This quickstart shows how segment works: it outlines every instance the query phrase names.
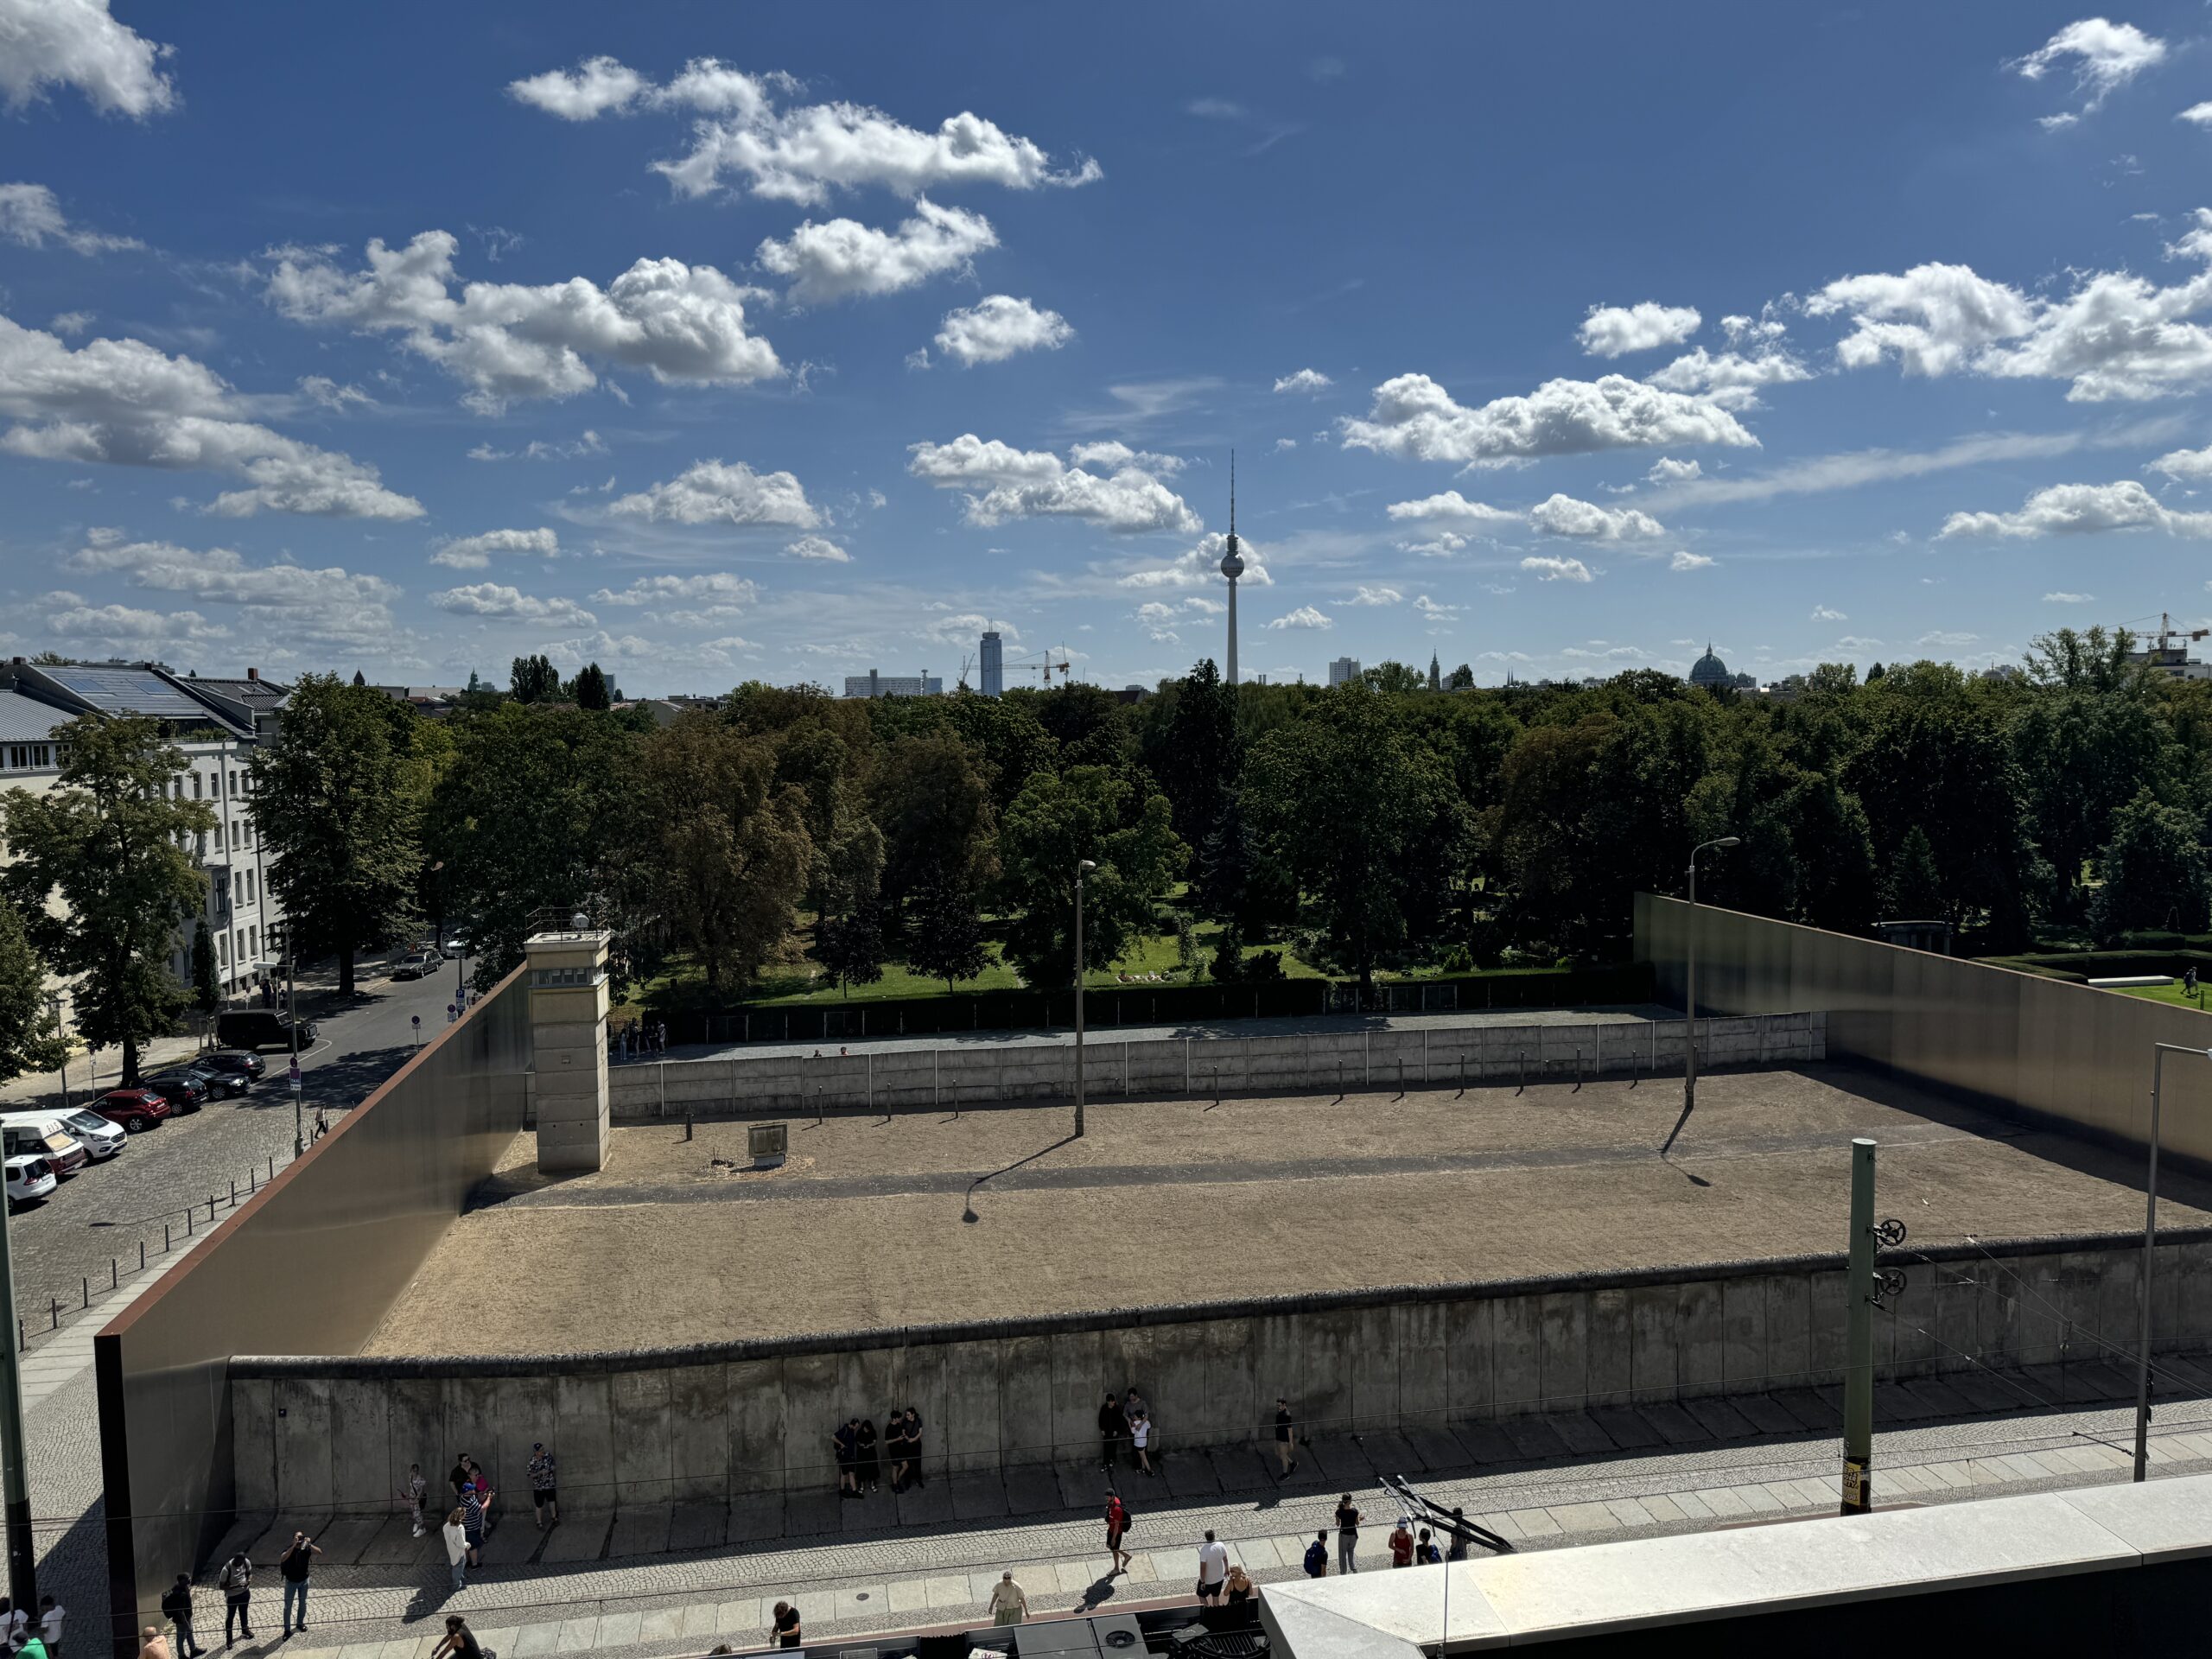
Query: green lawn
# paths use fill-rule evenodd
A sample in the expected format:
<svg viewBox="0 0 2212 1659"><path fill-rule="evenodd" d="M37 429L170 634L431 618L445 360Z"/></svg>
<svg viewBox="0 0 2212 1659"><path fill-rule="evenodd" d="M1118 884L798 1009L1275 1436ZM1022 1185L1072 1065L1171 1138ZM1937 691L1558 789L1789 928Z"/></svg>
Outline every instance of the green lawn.
<svg viewBox="0 0 2212 1659"><path fill-rule="evenodd" d="M2212 1001L2212 994L2202 988L2195 997L2185 995L2180 982L2164 986L2129 988L2117 988L2125 995L2185 1006L2202 1011L2212 1011L2207 1007L2207 1001Z"/></svg>

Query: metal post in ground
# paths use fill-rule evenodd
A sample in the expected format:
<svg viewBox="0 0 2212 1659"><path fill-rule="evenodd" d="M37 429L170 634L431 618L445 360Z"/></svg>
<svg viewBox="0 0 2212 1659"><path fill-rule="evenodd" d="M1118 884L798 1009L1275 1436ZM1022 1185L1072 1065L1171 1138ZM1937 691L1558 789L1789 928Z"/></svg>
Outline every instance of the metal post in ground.
<svg viewBox="0 0 2212 1659"><path fill-rule="evenodd" d="M1848 1262L1846 1298L1847 1330L1844 1421L1844 1458L1840 1512L1862 1515L1871 1510L1871 1475L1873 1393L1872 1326L1875 1261L1874 1201L1876 1141L1860 1136L1853 1140Z"/></svg>

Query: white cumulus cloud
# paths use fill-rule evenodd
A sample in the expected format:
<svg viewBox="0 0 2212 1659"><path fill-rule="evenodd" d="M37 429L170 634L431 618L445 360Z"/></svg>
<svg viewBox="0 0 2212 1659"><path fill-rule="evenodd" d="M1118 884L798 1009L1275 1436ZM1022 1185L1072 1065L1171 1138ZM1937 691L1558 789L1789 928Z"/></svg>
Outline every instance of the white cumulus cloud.
<svg viewBox="0 0 2212 1659"><path fill-rule="evenodd" d="M617 498L608 507L610 513L653 521L693 525L713 524L741 525L770 524L811 531L821 524L821 514L808 500L798 480L788 471L757 473L745 462L727 462L716 459L697 461L674 479L656 483L646 490Z"/></svg>
<svg viewBox="0 0 2212 1659"><path fill-rule="evenodd" d="M429 561L432 565L457 569L481 569L488 567L493 555L511 555L552 558L561 554L556 531L543 527L533 530L500 529L448 541L440 545Z"/></svg>
<svg viewBox="0 0 2212 1659"><path fill-rule="evenodd" d="M251 631L261 637L334 650L371 650L389 653L397 632L391 607L402 590L382 577L336 566L311 567L283 562L252 565L233 549L190 549L162 541L128 542L111 531L94 530L85 546L66 562L72 570L116 576L138 589L189 600L198 605L234 607L251 615Z"/></svg>
<svg viewBox="0 0 2212 1659"><path fill-rule="evenodd" d="M769 342L747 332L746 299L755 295L715 269L672 259L639 259L604 289L581 276L551 285L469 282L454 295L456 238L448 232L430 230L397 249L374 238L367 245L365 270L343 271L321 251L291 247L274 251L267 297L284 315L301 322L395 334L405 348L433 362L468 388L464 402L482 412L495 412L513 398L564 398L599 385L598 365L643 370L664 384L739 385L781 374L783 368Z"/></svg>
<svg viewBox="0 0 2212 1659"><path fill-rule="evenodd" d="M1400 590L1388 587L1373 587L1363 585L1357 588L1355 597L1349 602L1356 606L1365 607L1391 606L1402 602L1403 595Z"/></svg>
<svg viewBox="0 0 2212 1659"><path fill-rule="evenodd" d="M1656 460L1645 475L1647 481L1656 483L1678 483L1697 479L1702 475L1702 467L1696 459L1682 460L1662 456Z"/></svg>
<svg viewBox="0 0 2212 1659"><path fill-rule="evenodd" d="M1526 521L1522 513L1466 499L1455 489L1414 500L1390 504L1386 510L1389 519L1467 526L1478 533L1523 526Z"/></svg>
<svg viewBox="0 0 2212 1659"><path fill-rule="evenodd" d="M1672 555L1669 567L1671 571L1681 573L1700 570L1713 567L1716 562L1712 556L1678 550Z"/></svg>
<svg viewBox="0 0 2212 1659"><path fill-rule="evenodd" d="M1544 582L1562 580L1587 584L1593 580L1592 574L1580 559L1548 556L1531 556L1520 560L1520 569Z"/></svg>
<svg viewBox="0 0 2212 1659"><path fill-rule="evenodd" d="M2075 605L2094 602L2094 596L2088 594L2060 590L2047 592L2042 596L2044 602L2069 605Z"/></svg>
<svg viewBox="0 0 2212 1659"><path fill-rule="evenodd" d="M825 537L817 535L809 535L798 538L787 544L785 550L790 556L810 561L836 563L850 563L850 555L842 546Z"/></svg>
<svg viewBox="0 0 2212 1659"><path fill-rule="evenodd" d="M2212 447L2195 450L2181 449L2170 452L2157 458L2149 463L2151 468L2175 479L2193 480L2212 478Z"/></svg>
<svg viewBox="0 0 2212 1659"><path fill-rule="evenodd" d="M723 571L683 576L670 575L637 578L621 591L603 588L590 595L594 604L634 607L650 605L709 606L720 607L739 607L752 604L759 594L755 582Z"/></svg>
<svg viewBox="0 0 2212 1659"><path fill-rule="evenodd" d="M2058 31L2042 47L2012 64L2024 79L2038 81L2054 67L2071 62L2076 90L2085 98L2081 110L2042 118L2041 125L2054 128L2073 124L2082 116L2094 111L2113 93L2168 56L2166 43L2127 22L2114 22L2101 16L2078 20Z"/></svg>
<svg viewBox="0 0 2212 1659"><path fill-rule="evenodd" d="M2212 512L2175 512L2165 507L2139 482L2130 480L2101 485L2062 484L2033 492L2018 511L2011 512L1955 512L1947 518L1939 534L1943 537L1992 537L2019 540L2110 531L2154 531L2196 539L2212 537Z"/></svg>
<svg viewBox="0 0 2212 1659"><path fill-rule="evenodd" d="M108 0L0 0L0 99L15 110L41 99L49 86L74 86L100 112L140 118L173 109L179 101L172 80L156 67L169 48L145 39L112 16Z"/></svg>
<svg viewBox="0 0 2212 1659"><path fill-rule="evenodd" d="M512 586L486 582L458 587L429 594L429 602L439 610L459 616L562 627L594 627L596 620L593 613L565 598L542 599L524 594Z"/></svg>
<svg viewBox="0 0 2212 1659"><path fill-rule="evenodd" d="M1273 391L1278 394L1292 393L1315 396L1334 384L1330 376L1309 367L1299 370L1291 374L1279 378L1274 383Z"/></svg>
<svg viewBox="0 0 2212 1659"><path fill-rule="evenodd" d="M1849 620L1847 614L1823 603L1816 605L1809 614L1809 620L1819 621L1842 621Z"/></svg>
<svg viewBox="0 0 2212 1659"><path fill-rule="evenodd" d="M1265 628L1270 631L1294 630L1325 630L1333 627L1333 620L1312 605L1299 607L1265 624Z"/></svg>
<svg viewBox="0 0 2212 1659"><path fill-rule="evenodd" d="M1548 535L1610 543L1662 537L1668 533L1662 526L1648 514L1635 509L1611 510L1556 493L1530 510L1528 519L1532 527Z"/></svg>
<svg viewBox="0 0 2212 1659"><path fill-rule="evenodd" d="M1757 441L1730 412L1707 398L1670 391L1618 374L1587 382L1561 378L1547 382L1529 396L1506 397L1472 409L1459 404L1435 380L1418 373L1399 376L1377 386L1368 417L1341 422L1343 444L1410 459L1493 464L1633 447L1681 447L1706 444L1756 448Z"/></svg>
<svg viewBox="0 0 2212 1659"><path fill-rule="evenodd" d="M1690 307L1669 307L1648 301L1627 307L1592 306L1577 334L1586 354L1611 358L1679 343L1695 333L1703 321L1700 312Z"/></svg>
<svg viewBox="0 0 2212 1659"><path fill-rule="evenodd" d="M983 215L920 200L914 203L914 214L889 232L848 218L802 223L787 238L765 238L756 251L756 263L764 270L788 280L790 298L801 304L822 304L849 297L881 296L914 286L935 276L968 270L975 255L997 245L996 234Z"/></svg>
<svg viewBox="0 0 2212 1659"><path fill-rule="evenodd" d="M134 238L96 232L69 221L51 188L38 184L20 182L0 184L0 238L38 250L50 242L82 255L92 256L105 252L142 249L145 244ZM0 30L0 53L5 53L4 30Z"/></svg>
<svg viewBox="0 0 2212 1659"><path fill-rule="evenodd" d="M1203 527L1198 516L1135 451L1111 454L1090 445L1078 449L1078 464L1070 465L1049 451L1020 451L997 440L983 441L970 432L944 444L923 442L910 446L909 473L939 487L965 490L967 523L988 528L1014 518L1071 516L1108 530L1128 533L1172 530L1195 531ZM1108 473L1087 470L1080 462L1084 454L1115 469Z"/></svg>
<svg viewBox="0 0 2212 1659"><path fill-rule="evenodd" d="M1768 386L1811 379L1811 372L1784 351L1770 348L1748 356L1731 350L1714 354L1701 346L1678 358L1649 377L1649 383L1669 391L1700 394L1719 406L1735 410L1758 407L1760 391Z"/></svg>
<svg viewBox="0 0 2212 1659"><path fill-rule="evenodd" d="M1001 361L1025 351L1059 348L1074 337L1075 331L1058 313L1036 307L1028 299L993 294L972 306L947 312L933 340L939 352L965 366Z"/></svg>
<svg viewBox="0 0 2212 1659"><path fill-rule="evenodd" d="M1218 568L1225 550L1225 536L1217 531L1203 536L1195 546L1172 560L1142 566L1119 577L1118 585L1127 588L1147 589L1219 590L1226 582ZM1239 580L1241 588L1271 585L1274 580L1266 565L1267 550L1249 539L1240 536L1240 554L1245 568ZM1195 595L1181 601L1186 607L1214 612L1226 606Z"/></svg>

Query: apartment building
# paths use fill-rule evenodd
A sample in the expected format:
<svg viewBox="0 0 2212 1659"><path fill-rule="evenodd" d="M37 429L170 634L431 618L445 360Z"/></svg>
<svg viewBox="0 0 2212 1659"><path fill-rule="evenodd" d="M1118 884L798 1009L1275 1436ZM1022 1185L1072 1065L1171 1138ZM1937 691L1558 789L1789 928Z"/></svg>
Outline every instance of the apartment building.
<svg viewBox="0 0 2212 1659"><path fill-rule="evenodd" d="M214 827L198 835L191 851L204 874L204 893L198 913L181 931L170 966L181 982L188 982L193 935L204 927L211 935L219 982L226 996L250 991L256 975L281 954L283 912L268 880L267 861L254 821L250 758L257 745L273 738L288 690L249 670L244 679L208 679L178 676L154 663L36 664L17 658L0 666L0 788L51 789L60 772L54 728L86 712L148 716L162 721L184 759L172 786L178 798L200 801L214 812Z"/></svg>

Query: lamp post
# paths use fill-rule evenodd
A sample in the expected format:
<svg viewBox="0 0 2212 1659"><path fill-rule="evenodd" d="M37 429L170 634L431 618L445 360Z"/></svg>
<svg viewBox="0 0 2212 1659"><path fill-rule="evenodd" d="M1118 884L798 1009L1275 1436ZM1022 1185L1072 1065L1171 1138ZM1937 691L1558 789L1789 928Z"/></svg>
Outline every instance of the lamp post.
<svg viewBox="0 0 2212 1659"><path fill-rule="evenodd" d="M1074 943L1075 946L1075 1137L1081 1138L1084 1133L1084 957L1083 925L1083 906L1085 874L1097 868L1095 861L1081 860L1076 866Z"/></svg>
<svg viewBox="0 0 2212 1659"><path fill-rule="evenodd" d="M2147 1436L2150 1415L2150 1376L2152 1332L2152 1293L2161 1116L2160 1108L2163 1062L2166 1053L2190 1054L2212 1058L2212 1051L2163 1042L2154 1043L2153 1084L2152 1090L2146 1200L2146 1216L2139 1294L2140 1299L2138 1367L2138 1393L2133 1479L2139 1484L2147 1478Z"/></svg>
<svg viewBox="0 0 2212 1659"><path fill-rule="evenodd" d="M1697 929L1696 888L1698 855L1705 850L1732 848L1741 844L1739 836L1727 836L1701 842L1693 849L1688 862L1688 900L1690 913L1686 936L1687 1020L1683 1109L1661 1150L1662 1157L1671 1147L1694 1108L1697 1058L1698 1014L1695 976L1695 950Z"/></svg>
<svg viewBox="0 0 2212 1659"><path fill-rule="evenodd" d="M304 1149L302 1091L298 1064L298 1020L296 1004L295 963L289 927L286 935L286 1013L290 1046L289 1082L295 1103L296 1120L295 1159L301 1157Z"/></svg>
<svg viewBox="0 0 2212 1659"><path fill-rule="evenodd" d="M66 1114L71 1109L67 1075L67 1050L62 1027L61 1001L59 991L48 991L47 996L57 1042L62 1043L59 1069L63 1108Z"/></svg>

